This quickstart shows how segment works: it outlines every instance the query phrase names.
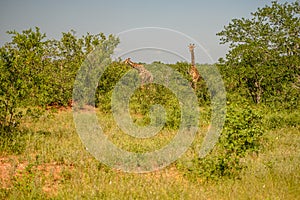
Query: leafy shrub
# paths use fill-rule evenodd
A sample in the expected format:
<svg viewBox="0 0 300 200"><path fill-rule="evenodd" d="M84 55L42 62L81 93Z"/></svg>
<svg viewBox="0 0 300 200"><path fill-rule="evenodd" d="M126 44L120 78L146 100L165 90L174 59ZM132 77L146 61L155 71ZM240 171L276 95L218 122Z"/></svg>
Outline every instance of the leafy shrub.
<svg viewBox="0 0 300 200"><path fill-rule="evenodd" d="M78 70L87 54L94 50L99 45L105 45L110 42L114 45L109 46L111 50L118 44L118 39L111 35L107 39L103 33L95 35L88 34L79 38L75 36L75 31L63 33L61 40L50 40L46 38L46 34L41 33L37 26L35 30L31 29L25 30L21 32L11 31L7 32L11 35L12 40L0 48L0 135L3 134L15 132L19 125L22 117L28 113L32 115L39 115L33 111L26 112L28 107L45 107L49 105L66 106L71 102L74 82ZM107 50L107 54L113 53Z"/></svg>
<svg viewBox="0 0 300 200"><path fill-rule="evenodd" d="M203 158L196 158L192 160L192 164L187 167L182 164L178 164L185 169L186 167L190 176L199 176L208 179L217 179L223 177L236 177L240 172L243 167L241 163L241 159L251 152L258 152L263 133L262 124L262 117L253 109L248 105L243 102L239 104L233 103L227 106L227 115L222 133L218 142L211 153Z"/></svg>

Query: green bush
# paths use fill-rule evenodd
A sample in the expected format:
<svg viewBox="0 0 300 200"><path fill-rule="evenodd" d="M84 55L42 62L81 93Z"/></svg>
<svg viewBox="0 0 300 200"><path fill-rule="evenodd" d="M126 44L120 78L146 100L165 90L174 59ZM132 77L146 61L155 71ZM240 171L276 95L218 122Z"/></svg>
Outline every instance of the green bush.
<svg viewBox="0 0 300 200"><path fill-rule="evenodd" d="M49 105L66 106L71 102L73 90L74 81L78 70L86 56L98 46L105 45L110 42L114 44L109 47L113 48L118 44L118 39L111 35L107 39L103 33L95 35L88 34L79 38L75 36L75 31L63 33L61 40L50 40L46 38L46 34L41 33L37 26L35 30L31 29L25 30L21 32L13 31L9 31L12 40L4 45L0 49L0 135L15 132L19 125L23 116L28 114L33 115L38 115L38 113L34 113L34 109L29 112L26 111L28 107L45 107ZM113 52L106 51L111 54Z"/></svg>
<svg viewBox="0 0 300 200"><path fill-rule="evenodd" d="M248 153L255 152L259 152L260 144L263 135L262 122L262 117L252 108L244 102L239 103L232 103L227 106L227 111L225 124L218 142L212 151L205 158L194 158L189 166L185 166L184 163L179 163L179 167L189 171L188 175L192 177L199 176L208 179L217 179L223 177L231 177L229 178L237 177L243 167L240 160L245 157Z"/></svg>

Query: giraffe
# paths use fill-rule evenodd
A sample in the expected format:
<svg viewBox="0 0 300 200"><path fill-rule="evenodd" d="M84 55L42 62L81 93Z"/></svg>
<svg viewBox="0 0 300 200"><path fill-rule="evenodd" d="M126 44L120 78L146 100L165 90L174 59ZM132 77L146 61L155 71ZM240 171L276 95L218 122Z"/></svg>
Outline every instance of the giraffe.
<svg viewBox="0 0 300 200"><path fill-rule="evenodd" d="M143 66L145 65L135 63L129 58L127 58L124 62L124 63L129 65L133 68L137 70L141 79L141 87L143 88L144 83L148 82L151 83L153 82L153 77L151 73Z"/></svg>
<svg viewBox="0 0 300 200"><path fill-rule="evenodd" d="M195 63L195 59L194 52L195 44L190 44L189 46L189 50L191 54L191 67L189 71L189 73L192 77L192 85L195 90L196 90L197 83L200 79L201 77L196 67Z"/></svg>

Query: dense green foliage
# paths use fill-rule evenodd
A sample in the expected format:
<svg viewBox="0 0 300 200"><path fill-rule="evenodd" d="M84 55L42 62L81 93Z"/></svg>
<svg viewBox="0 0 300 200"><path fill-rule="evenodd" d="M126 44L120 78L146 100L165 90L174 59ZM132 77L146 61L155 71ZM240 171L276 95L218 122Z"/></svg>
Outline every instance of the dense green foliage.
<svg viewBox="0 0 300 200"><path fill-rule="evenodd" d="M77 71L88 53L94 50L96 46L101 45L107 41L119 41L111 35L107 40L104 34L92 35L88 34L81 38L77 38L74 31L66 33L62 33L62 38L59 40L50 40L46 38L46 35L40 32L39 28L26 30L21 33L14 31L7 32L12 36L12 41L6 44L0 48L0 81L1 87L0 96L0 129L1 133L8 132L17 127L22 116L27 113L25 109L39 106L44 107L48 105L66 106L71 103L74 81ZM33 109L30 109L30 114L36 114L36 111L32 112Z"/></svg>
<svg viewBox="0 0 300 200"><path fill-rule="evenodd" d="M235 99L237 94L253 100L253 102L258 104L262 102L266 103L267 105L278 106L295 109L299 106L300 51L300 20L299 16L300 12L300 7L299 2L281 4L275 1L271 6L266 6L257 10L256 12L252 13L250 19L235 19L218 34L221 38L221 44L228 43L230 48L225 60L220 60L223 64L222 71L227 82L227 91L234 94Z"/></svg>
<svg viewBox="0 0 300 200"><path fill-rule="evenodd" d="M241 163L241 159L250 154L259 152L263 133L264 131L262 127L262 116L245 102L242 106L235 103L229 104L227 107L227 116L223 130L218 142L212 151L206 157L202 158L195 157L188 165L184 162L182 163L178 162L178 167L184 170L188 169L187 175L193 178L199 176L208 179L218 179L222 177L236 177L245 166Z"/></svg>
<svg viewBox="0 0 300 200"><path fill-rule="evenodd" d="M155 69L157 70L151 72L156 75L155 79L166 79L164 85L153 83L149 84L143 89L140 87L134 92L130 99L130 111L134 121L138 124L143 126L149 124L150 120L150 115L151 106L158 104L163 106L166 112L166 121L165 128L178 129L181 119L180 103L177 96L166 85L178 84L178 80L176 78L172 79L163 73L163 68L170 68L178 73L184 79L191 81L188 74L189 64L187 63L179 63L168 65L155 62L151 64L145 64L145 67ZM111 113L111 100L113 91L115 86L126 73L128 73L131 68L121 63L113 62L104 72L99 82L99 83L96 95L96 106L100 108L104 112ZM204 105L209 104L209 96L204 80L198 83L201 89L197 90L196 93L200 105ZM128 82L124 85L132 84L130 83L134 81L136 85L139 84L138 72L133 77L121 80L124 82ZM175 91L183 91L182 88L186 86L179 84ZM198 66L204 68L209 68L209 66Z"/></svg>

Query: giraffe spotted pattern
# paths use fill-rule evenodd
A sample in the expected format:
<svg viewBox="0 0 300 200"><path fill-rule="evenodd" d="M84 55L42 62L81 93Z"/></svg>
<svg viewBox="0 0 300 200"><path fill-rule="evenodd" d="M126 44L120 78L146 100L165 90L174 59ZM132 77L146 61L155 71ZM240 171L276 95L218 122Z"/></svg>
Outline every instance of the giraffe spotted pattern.
<svg viewBox="0 0 300 200"><path fill-rule="evenodd" d="M197 83L200 79L201 77L196 67L195 62L195 58L194 54L195 44L190 44L189 46L189 50L191 54L191 67L189 71L190 76L191 74L192 80L192 85L194 89L196 89Z"/></svg>
<svg viewBox="0 0 300 200"><path fill-rule="evenodd" d="M127 58L124 62L124 63L129 65L133 68L137 70L141 79L141 84L143 89L143 85L148 82L148 83L152 83L153 81L153 77L151 73L143 66L145 65L135 63L129 58Z"/></svg>

